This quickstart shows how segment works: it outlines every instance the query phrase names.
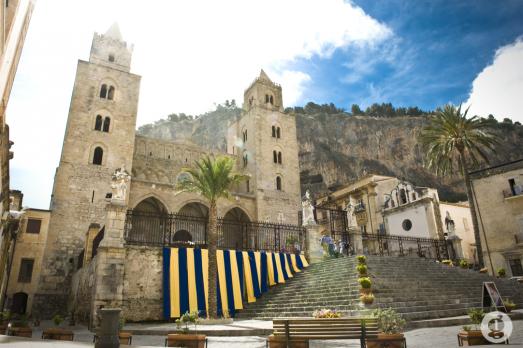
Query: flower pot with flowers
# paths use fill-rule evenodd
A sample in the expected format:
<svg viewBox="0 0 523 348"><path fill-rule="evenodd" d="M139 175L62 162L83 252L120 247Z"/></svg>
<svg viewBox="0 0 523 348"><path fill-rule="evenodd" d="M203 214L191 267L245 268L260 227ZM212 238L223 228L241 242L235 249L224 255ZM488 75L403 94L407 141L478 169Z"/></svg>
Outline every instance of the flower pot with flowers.
<svg viewBox="0 0 523 348"><path fill-rule="evenodd" d="M369 277L360 277L358 280L359 285L360 283L360 294L370 294L371 292L371 285L372 285L371 281Z"/></svg>
<svg viewBox="0 0 523 348"><path fill-rule="evenodd" d="M406 324L405 319L392 308L386 309L377 309L372 312L372 317L376 318L379 332L377 338L370 338L366 339L367 345L368 348L402 348L406 347L406 340L403 334Z"/></svg>
<svg viewBox="0 0 523 348"><path fill-rule="evenodd" d="M174 322L177 324L178 333L172 333L168 334L165 344L168 347L176 347L199 348L204 348L207 339L205 335L197 335L197 327L199 320L198 312L187 312ZM190 324L194 325L194 334L191 334L189 328Z"/></svg>
<svg viewBox="0 0 523 348"><path fill-rule="evenodd" d="M484 309L475 308L471 308L468 312L469 317L473 325L467 325L463 326L461 331L458 334L458 345L461 346L466 345L470 346L475 345L484 345L489 343L484 337L480 329L480 325L485 315Z"/></svg>
<svg viewBox="0 0 523 348"><path fill-rule="evenodd" d="M508 313L509 313L516 308L516 304L508 298L506 298L503 302L505 306L507 314Z"/></svg>
<svg viewBox="0 0 523 348"><path fill-rule="evenodd" d="M326 309L322 309L318 310L315 310L313 313L313 317L317 319L321 319L325 318L330 319L337 318L341 318L341 313L337 312L336 310Z"/></svg>

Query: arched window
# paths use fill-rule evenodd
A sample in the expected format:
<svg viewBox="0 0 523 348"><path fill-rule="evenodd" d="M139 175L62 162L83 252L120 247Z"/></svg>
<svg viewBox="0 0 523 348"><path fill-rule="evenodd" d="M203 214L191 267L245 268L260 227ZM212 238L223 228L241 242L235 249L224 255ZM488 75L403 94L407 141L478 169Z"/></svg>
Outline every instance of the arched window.
<svg viewBox="0 0 523 348"><path fill-rule="evenodd" d="M104 120L103 125L103 131L105 132L109 132L110 126L110 117L106 117Z"/></svg>
<svg viewBox="0 0 523 348"><path fill-rule="evenodd" d="M98 165L102 165L103 155L103 149L100 147L96 147L93 154L93 159L92 164Z"/></svg>
<svg viewBox="0 0 523 348"><path fill-rule="evenodd" d="M101 115L97 115L96 118L95 124L95 128L94 129L98 131L101 131L102 129L102 117Z"/></svg>
<svg viewBox="0 0 523 348"><path fill-rule="evenodd" d="M269 96L267 93L265 96L265 103L269 103Z"/></svg>
<svg viewBox="0 0 523 348"><path fill-rule="evenodd" d="M101 86L100 93L100 98L104 98L103 99L107 98L107 86L108 85L104 84Z"/></svg>
<svg viewBox="0 0 523 348"><path fill-rule="evenodd" d="M115 88L114 86L110 86L108 92L108 97L106 97L110 100L113 100L114 98Z"/></svg>
<svg viewBox="0 0 523 348"><path fill-rule="evenodd" d="M270 104L273 105L274 102L272 94L269 99Z"/></svg>
<svg viewBox="0 0 523 348"><path fill-rule="evenodd" d="M282 189L282 185L281 178L282 177L278 176L276 178L276 190L281 191Z"/></svg>
<svg viewBox="0 0 523 348"><path fill-rule="evenodd" d="M276 132L276 136L278 139L282 136L281 135L280 127L277 127Z"/></svg>
<svg viewBox="0 0 523 348"><path fill-rule="evenodd" d="M407 196L405 190L406 189L401 189L400 192L400 198L401 204L406 204L407 202Z"/></svg>
<svg viewBox="0 0 523 348"><path fill-rule="evenodd" d="M109 54L108 58L109 62L114 62L115 60L115 56L113 54Z"/></svg>
<svg viewBox="0 0 523 348"><path fill-rule="evenodd" d="M282 153L280 152L278 152L277 158L278 164L282 164Z"/></svg>
<svg viewBox="0 0 523 348"><path fill-rule="evenodd" d="M278 163L277 155L277 151L274 150L273 153L273 161L274 163Z"/></svg>
<svg viewBox="0 0 523 348"><path fill-rule="evenodd" d="M272 126L272 137L276 137L276 127L274 126Z"/></svg>
<svg viewBox="0 0 523 348"><path fill-rule="evenodd" d="M243 167L246 167L248 163L248 157L247 153L244 153L243 156Z"/></svg>

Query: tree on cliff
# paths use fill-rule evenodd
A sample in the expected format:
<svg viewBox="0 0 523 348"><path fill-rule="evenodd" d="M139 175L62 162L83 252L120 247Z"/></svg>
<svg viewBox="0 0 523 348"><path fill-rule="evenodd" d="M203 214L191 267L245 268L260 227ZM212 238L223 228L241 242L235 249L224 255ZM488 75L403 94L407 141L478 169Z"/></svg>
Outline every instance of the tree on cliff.
<svg viewBox="0 0 523 348"><path fill-rule="evenodd" d="M191 192L199 194L205 198L209 204L209 225L207 237L208 253L208 303L207 314L208 318L217 318L217 262L216 258L217 240L217 201L221 198L229 198L231 189L237 184L247 179L248 176L233 172L234 160L230 157L224 156L212 157L206 156L195 162L194 168L183 168L181 173L188 173L188 176L177 184L177 189L183 192Z"/></svg>
<svg viewBox="0 0 523 348"><path fill-rule="evenodd" d="M479 165L481 160L489 164L486 150L494 151L497 141L489 129L491 127L490 123L475 116L467 119L468 108L461 114L461 106L457 108L452 105L446 105L443 109L438 111L431 117L428 125L422 129L420 139L426 155L426 164L429 169L433 169L439 175L451 174L455 172L455 164L457 163L459 172L464 178L472 219L477 253L480 267L484 267L484 263L480 236L477 217L472 192L472 186L469 176L469 170Z"/></svg>

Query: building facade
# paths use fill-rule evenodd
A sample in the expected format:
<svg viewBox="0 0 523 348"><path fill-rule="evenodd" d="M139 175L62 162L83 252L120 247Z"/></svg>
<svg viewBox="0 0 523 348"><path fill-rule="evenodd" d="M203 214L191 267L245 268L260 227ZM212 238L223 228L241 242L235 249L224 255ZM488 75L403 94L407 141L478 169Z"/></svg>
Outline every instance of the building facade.
<svg viewBox="0 0 523 348"><path fill-rule="evenodd" d="M496 274L499 269L505 269L508 276L523 276L523 160L516 161L477 171L470 174L478 219L485 263L491 274Z"/></svg>
<svg viewBox="0 0 523 348"><path fill-rule="evenodd" d="M0 250L0 302L4 304L7 280L8 264L13 255L13 242L14 232L8 229L14 225L10 222L12 218L9 213L10 195L9 161L14 157L11 148L13 142L10 137L6 114L6 110L20 57L34 6L35 0L3 0L0 6L0 127Z"/></svg>
<svg viewBox="0 0 523 348"><path fill-rule="evenodd" d="M213 153L188 141L169 141L139 136L135 131L141 77L130 70L133 46L123 40L117 25L113 25L104 35L94 34L89 60L78 64L60 162L56 172L50 208L51 212L48 236L38 287L33 303L33 311L46 316L65 311L68 301L77 307L70 310L90 319L98 307L108 303L105 290L110 297L119 292L119 301L127 300L126 316L134 320L159 320L161 316L161 285L154 280L131 287L126 286L144 279L127 279L110 290L108 286L121 277L142 277L143 272L136 270L150 260L150 267L161 266L161 248L122 247L122 240L136 244L166 243L165 234L169 228L169 242L197 242L205 240L208 214L208 204L197 194L176 192L175 185L186 175L181 171L205 155L225 155L235 159L236 171L249 175L250 179L235 188L231 199L218 201L218 215L230 225L223 234L224 244L231 248L241 248L249 243L252 236L245 226L255 222L297 224L300 199L298 149L294 116L283 114L282 87L273 83L263 71L245 92L243 114L229 126L227 140L228 153ZM89 282L87 274L97 271L94 265L107 265L106 253L96 254L97 247L118 246L113 257L121 260L111 281ZM115 170L130 174L127 193L116 213L106 213L111 200L111 185ZM120 214L126 222L126 235L111 239L114 233L113 214ZM144 310L145 298L150 298L149 310ZM139 304L132 301L133 295L140 299ZM158 274L156 267L150 274Z"/></svg>

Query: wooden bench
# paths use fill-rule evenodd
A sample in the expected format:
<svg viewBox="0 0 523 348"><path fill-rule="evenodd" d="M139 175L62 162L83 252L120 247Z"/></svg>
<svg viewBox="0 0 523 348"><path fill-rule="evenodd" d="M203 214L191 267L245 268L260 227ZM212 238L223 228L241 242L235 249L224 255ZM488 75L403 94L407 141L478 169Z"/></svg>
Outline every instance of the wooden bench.
<svg viewBox="0 0 523 348"><path fill-rule="evenodd" d="M349 339L355 339L360 340L361 348L366 348L366 338L377 338L378 334L377 322L375 318L359 317L351 317L347 318L320 319L296 318L281 318L273 319L273 334L268 337L267 344L270 348L309 348L309 340L326 340Z"/></svg>

